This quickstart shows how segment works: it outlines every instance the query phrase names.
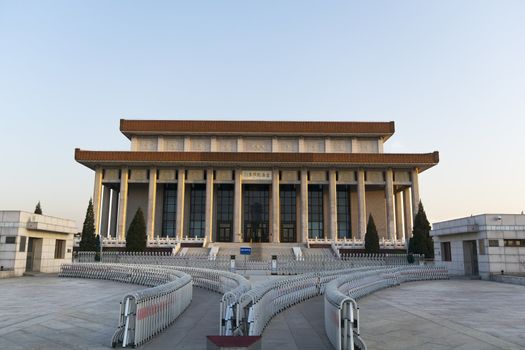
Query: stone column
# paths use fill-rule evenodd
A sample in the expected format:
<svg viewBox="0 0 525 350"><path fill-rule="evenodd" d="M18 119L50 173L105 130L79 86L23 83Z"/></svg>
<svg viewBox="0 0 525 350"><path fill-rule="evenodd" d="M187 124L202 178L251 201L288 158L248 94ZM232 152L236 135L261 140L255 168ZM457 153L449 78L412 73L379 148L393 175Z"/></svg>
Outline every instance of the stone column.
<svg viewBox="0 0 525 350"><path fill-rule="evenodd" d="M272 227L273 242L277 244L280 240L280 191L279 170L274 169L272 173L272 206L273 210Z"/></svg>
<svg viewBox="0 0 525 350"><path fill-rule="evenodd" d="M417 214L420 199L419 194L419 188L418 173L418 169L416 168L412 170L411 175L412 183L411 187L412 199L412 215L414 219Z"/></svg>
<svg viewBox="0 0 525 350"><path fill-rule="evenodd" d="M117 234L118 206L119 196L119 192L115 190L112 190L111 209L110 237L117 237L116 232Z"/></svg>
<svg viewBox="0 0 525 350"><path fill-rule="evenodd" d="M411 213L411 195L410 190L411 189L407 188L403 191L403 201L404 213L405 235L405 241L408 247L408 241L412 235L412 231L413 217Z"/></svg>
<svg viewBox="0 0 525 350"><path fill-rule="evenodd" d="M358 181L357 189L358 205L358 231L359 239L364 239L366 231L367 222L366 207L366 196L364 171L359 169L357 173Z"/></svg>
<svg viewBox="0 0 525 350"><path fill-rule="evenodd" d="M111 189L107 186L103 186L102 210L101 214L100 233L103 237L107 237L108 233L109 209L110 203L110 197Z"/></svg>
<svg viewBox="0 0 525 350"><path fill-rule="evenodd" d="M330 170L329 173L329 214L330 220L329 224L330 230L329 235L329 239L334 240L338 239L337 230L337 197L336 170Z"/></svg>
<svg viewBox="0 0 525 350"><path fill-rule="evenodd" d="M179 239L183 239L184 222L184 205L185 199L184 201L185 195L185 169L181 168L177 170L177 196L176 219L176 237Z"/></svg>
<svg viewBox="0 0 525 350"><path fill-rule="evenodd" d="M148 198L147 221L147 236L149 240L154 240L155 222L156 197L157 189L157 169L152 167L149 171L149 185Z"/></svg>
<svg viewBox="0 0 525 350"><path fill-rule="evenodd" d="M402 196L402 192L400 191L395 194L395 209L396 229L396 233L397 241L402 241L403 237L404 237L403 220L403 213Z"/></svg>
<svg viewBox="0 0 525 350"><path fill-rule="evenodd" d="M213 216L213 188L214 182L213 173L213 169L206 169L206 192L205 215L205 237L207 238L207 242L213 242Z"/></svg>
<svg viewBox="0 0 525 350"><path fill-rule="evenodd" d="M234 191L234 220L233 224L234 236L234 242L241 242L242 240L242 182L241 169L235 169L235 173L234 180L235 178Z"/></svg>
<svg viewBox="0 0 525 350"><path fill-rule="evenodd" d="M94 184L93 200L94 222L95 230L95 234L99 234L100 230L100 214L101 210L102 188L102 169L96 167L95 171Z"/></svg>
<svg viewBox="0 0 525 350"><path fill-rule="evenodd" d="M386 202L387 233L387 239L395 241L395 221L394 217L393 188L393 173L392 169L387 169L386 174L385 194Z"/></svg>
<svg viewBox="0 0 525 350"><path fill-rule="evenodd" d="M300 190L301 192L301 224L302 242L307 242L308 238L308 174L307 170L301 170L300 178L301 178Z"/></svg>
<svg viewBox="0 0 525 350"><path fill-rule="evenodd" d="M117 234L119 239L125 239L126 235L126 228L127 230L126 223L127 206L128 194L128 168L121 168L120 188L119 201L118 226L118 230Z"/></svg>

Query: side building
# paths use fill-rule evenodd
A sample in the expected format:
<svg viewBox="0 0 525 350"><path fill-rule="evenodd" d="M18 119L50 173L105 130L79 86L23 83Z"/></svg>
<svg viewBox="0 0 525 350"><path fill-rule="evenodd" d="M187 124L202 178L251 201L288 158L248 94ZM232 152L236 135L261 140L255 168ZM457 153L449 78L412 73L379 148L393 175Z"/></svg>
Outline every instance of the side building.
<svg viewBox="0 0 525 350"><path fill-rule="evenodd" d="M435 260L444 264L452 275L463 275L488 279L495 275L525 275L525 214L483 214L435 223L432 226L431 235L434 241Z"/></svg>
<svg viewBox="0 0 525 350"><path fill-rule="evenodd" d="M0 278L7 277L21 276L26 272L42 272L49 273L58 272L61 264L71 262L73 245L73 235L78 231L74 221L66 219L44 215L40 215L22 211L0 211Z"/></svg>
<svg viewBox="0 0 525 350"><path fill-rule="evenodd" d="M384 246L403 247L409 234L419 200L418 174L439 163L439 152L420 154L385 154L382 146L394 132L394 122L329 122L222 121L150 120L120 120L120 130L131 142L130 151L99 151L75 150L75 160L96 172L93 196L96 232L108 238L106 242L123 240L130 222L139 207L145 211L149 244L190 240L206 244L212 242L270 242L275 243L350 242L357 247L362 246L368 217L372 213Z"/></svg>

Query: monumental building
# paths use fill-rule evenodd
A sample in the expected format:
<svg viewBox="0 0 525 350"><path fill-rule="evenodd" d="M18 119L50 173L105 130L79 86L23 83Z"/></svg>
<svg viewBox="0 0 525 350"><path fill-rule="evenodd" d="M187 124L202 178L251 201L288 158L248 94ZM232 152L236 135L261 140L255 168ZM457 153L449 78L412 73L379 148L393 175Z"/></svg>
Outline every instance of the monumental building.
<svg viewBox="0 0 525 350"><path fill-rule="evenodd" d="M358 245L364 238L368 217L372 214L382 241L401 246L412 230L411 226L419 200L418 175L439 162L439 152L420 154L388 154L383 152L384 143L394 134L394 122L302 122L256 121L120 120L120 130L130 141L130 151L95 151L75 149L75 159L95 172L93 197L96 232L117 240L124 239L129 225L139 206L146 215L148 240L170 240L174 242L190 239L207 244L211 242L247 242L304 243L308 241L352 241Z"/></svg>

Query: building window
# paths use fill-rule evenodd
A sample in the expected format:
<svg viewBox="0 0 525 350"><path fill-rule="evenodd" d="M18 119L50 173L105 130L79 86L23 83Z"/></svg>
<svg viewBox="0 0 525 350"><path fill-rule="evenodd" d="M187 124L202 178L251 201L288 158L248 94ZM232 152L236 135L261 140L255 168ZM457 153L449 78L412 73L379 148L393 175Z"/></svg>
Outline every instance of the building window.
<svg viewBox="0 0 525 350"><path fill-rule="evenodd" d="M280 185L280 241L284 243L289 242L296 242L296 190L294 185Z"/></svg>
<svg viewBox="0 0 525 350"><path fill-rule="evenodd" d="M441 245L441 253L442 261L452 261L451 256L451 243L449 242L442 242Z"/></svg>
<svg viewBox="0 0 525 350"><path fill-rule="evenodd" d="M348 186L344 185L338 185L337 188L337 230L339 239L348 238L352 238L351 231L350 201L349 190Z"/></svg>
<svg viewBox="0 0 525 350"><path fill-rule="evenodd" d="M489 240L489 247L499 247L499 240Z"/></svg>
<svg viewBox="0 0 525 350"><path fill-rule="evenodd" d="M264 185L248 184L243 186L244 229L244 242L269 242L269 230L268 226L269 220L269 185Z"/></svg>
<svg viewBox="0 0 525 350"><path fill-rule="evenodd" d="M487 254L485 252L485 248L484 239L479 239L478 242L478 253L479 255L483 255Z"/></svg>
<svg viewBox="0 0 525 350"><path fill-rule="evenodd" d="M206 190L205 185L201 184L193 184L190 193L190 212L189 233L190 237L204 238L205 232L205 220Z"/></svg>
<svg viewBox="0 0 525 350"><path fill-rule="evenodd" d="M5 244L16 244L16 236L6 236L5 239Z"/></svg>
<svg viewBox="0 0 525 350"><path fill-rule="evenodd" d="M25 252L26 248L26 236L20 236L19 248L19 252Z"/></svg>
<svg viewBox="0 0 525 350"><path fill-rule="evenodd" d="M312 239L315 238L324 238L323 205L323 190L322 186L316 185L309 185L308 188L308 237Z"/></svg>
<svg viewBox="0 0 525 350"><path fill-rule="evenodd" d="M225 184L220 184L217 188L217 234L217 240L220 242L232 242L233 224L233 214L234 192L233 185Z"/></svg>
<svg viewBox="0 0 525 350"><path fill-rule="evenodd" d="M525 239L504 239L504 246L507 247L525 247Z"/></svg>
<svg viewBox="0 0 525 350"><path fill-rule="evenodd" d="M170 184L166 184L164 188L163 218L162 229L162 236L167 237L176 237L176 223L177 201L177 189L176 185Z"/></svg>
<svg viewBox="0 0 525 350"><path fill-rule="evenodd" d="M64 240L58 240L58 238L55 242L55 247L54 258L57 259L64 259L65 257L65 251L66 241Z"/></svg>

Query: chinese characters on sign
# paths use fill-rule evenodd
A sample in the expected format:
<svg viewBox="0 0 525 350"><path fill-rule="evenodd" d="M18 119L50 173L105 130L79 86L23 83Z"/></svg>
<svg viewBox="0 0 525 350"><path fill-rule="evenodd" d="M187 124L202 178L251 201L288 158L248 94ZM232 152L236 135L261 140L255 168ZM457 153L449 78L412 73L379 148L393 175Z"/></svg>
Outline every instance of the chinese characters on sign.
<svg viewBox="0 0 525 350"><path fill-rule="evenodd" d="M253 170L246 170L242 172L242 178L246 180L271 180L272 178L272 173L271 171Z"/></svg>

